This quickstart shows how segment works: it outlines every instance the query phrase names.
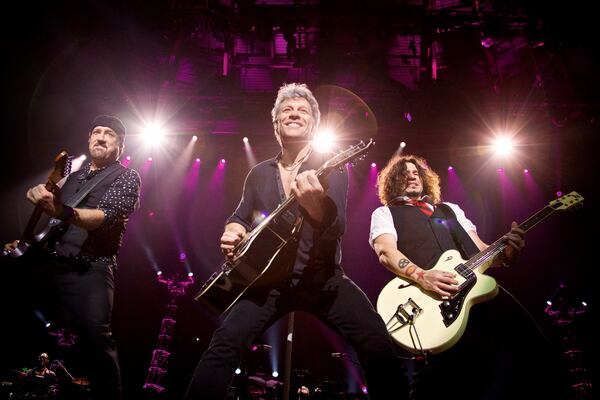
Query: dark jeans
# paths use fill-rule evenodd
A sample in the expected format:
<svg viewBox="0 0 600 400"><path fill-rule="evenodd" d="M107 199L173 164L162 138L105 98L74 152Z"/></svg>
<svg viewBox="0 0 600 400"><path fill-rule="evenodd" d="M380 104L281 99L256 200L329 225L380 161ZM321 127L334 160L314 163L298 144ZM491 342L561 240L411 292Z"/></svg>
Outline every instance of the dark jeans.
<svg viewBox="0 0 600 400"><path fill-rule="evenodd" d="M86 360L90 383L94 398L105 400L121 399L121 387L120 372L115 343L112 337L110 323L113 306L114 284L114 269L112 265L100 262L87 263L74 263L63 260L45 259L42 261L28 264L20 276L26 276L24 286L31 294L29 308L44 308L50 305L58 308L63 312L78 335L80 345Z"/></svg>
<svg viewBox="0 0 600 400"><path fill-rule="evenodd" d="M395 393L394 398L408 398L407 380L395 354L395 350L384 324L364 293L340 270L336 270L334 274L320 283L306 283L302 281L296 284L288 283L276 289L272 289L261 296L259 291L254 291L236 304L227 315L222 324L215 332L208 348L203 355L196 369L185 397L188 400L223 400L233 377L234 371L240 364L242 351L250 346L255 338L282 316L291 311L301 310L313 314L338 333L356 350L367 381L371 400L388 399L391 393Z"/></svg>

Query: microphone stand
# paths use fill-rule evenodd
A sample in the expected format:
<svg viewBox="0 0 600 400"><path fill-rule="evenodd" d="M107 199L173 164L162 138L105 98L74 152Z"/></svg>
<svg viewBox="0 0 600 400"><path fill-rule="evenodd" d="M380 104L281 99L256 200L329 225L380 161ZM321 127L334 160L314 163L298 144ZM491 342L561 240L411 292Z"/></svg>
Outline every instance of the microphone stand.
<svg viewBox="0 0 600 400"><path fill-rule="evenodd" d="M288 322L286 340L285 362L284 369L284 377L283 396L283 400L290 400L291 372L292 349L293 341L294 319L294 312L290 312L288 316Z"/></svg>

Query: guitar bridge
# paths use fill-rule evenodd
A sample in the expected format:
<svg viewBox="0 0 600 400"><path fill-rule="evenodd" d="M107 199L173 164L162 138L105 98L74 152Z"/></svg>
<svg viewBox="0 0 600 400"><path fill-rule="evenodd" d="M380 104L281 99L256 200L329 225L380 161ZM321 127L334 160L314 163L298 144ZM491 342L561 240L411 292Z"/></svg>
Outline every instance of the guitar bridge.
<svg viewBox="0 0 600 400"><path fill-rule="evenodd" d="M406 303L400 304L395 312L390 319L385 323L389 333L393 333L407 325L412 325L418 317L424 310L411 298L409 298Z"/></svg>

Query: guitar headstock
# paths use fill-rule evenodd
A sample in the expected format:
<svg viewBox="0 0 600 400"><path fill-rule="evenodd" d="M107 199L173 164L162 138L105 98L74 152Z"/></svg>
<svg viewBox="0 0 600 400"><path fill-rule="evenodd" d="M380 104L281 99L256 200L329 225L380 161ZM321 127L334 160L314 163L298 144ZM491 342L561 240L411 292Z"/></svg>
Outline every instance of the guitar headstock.
<svg viewBox="0 0 600 400"><path fill-rule="evenodd" d="M555 210L566 210L575 207L583 205L584 198L576 192L573 191L554 200L549 203L549 207Z"/></svg>
<svg viewBox="0 0 600 400"><path fill-rule="evenodd" d="M72 160L66 151L61 151L55 158L54 162L54 166L51 172L48 177L47 185L45 186L52 188L56 186L59 181L70 173L71 168L72 164Z"/></svg>
<svg viewBox="0 0 600 400"><path fill-rule="evenodd" d="M347 163L356 161L363 158L370 147L375 143L373 139L369 139L368 143L361 142L343 151L327 161L321 169L326 170L343 167Z"/></svg>

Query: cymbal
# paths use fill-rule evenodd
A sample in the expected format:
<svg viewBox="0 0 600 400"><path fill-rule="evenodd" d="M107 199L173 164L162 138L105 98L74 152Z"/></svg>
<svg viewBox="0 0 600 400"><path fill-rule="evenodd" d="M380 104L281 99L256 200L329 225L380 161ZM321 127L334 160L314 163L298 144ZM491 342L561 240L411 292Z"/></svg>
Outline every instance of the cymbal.
<svg viewBox="0 0 600 400"><path fill-rule="evenodd" d="M8 369L8 371L16 373L20 375L24 375L27 373L24 371L12 369Z"/></svg>
<svg viewBox="0 0 600 400"><path fill-rule="evenodd" d="M283 384L279 381L274 379L265 379L259 376L248 376L248 380L262 386L272 388L276 387Z"/></svg>
<svg viewBox="0 0 600 400"><path fill-rule="evenodd" d="M80 386L87 386L89 385L89 381L87 378L83 377L79 378L74 378L72 382L73 383Z"/></svg>

